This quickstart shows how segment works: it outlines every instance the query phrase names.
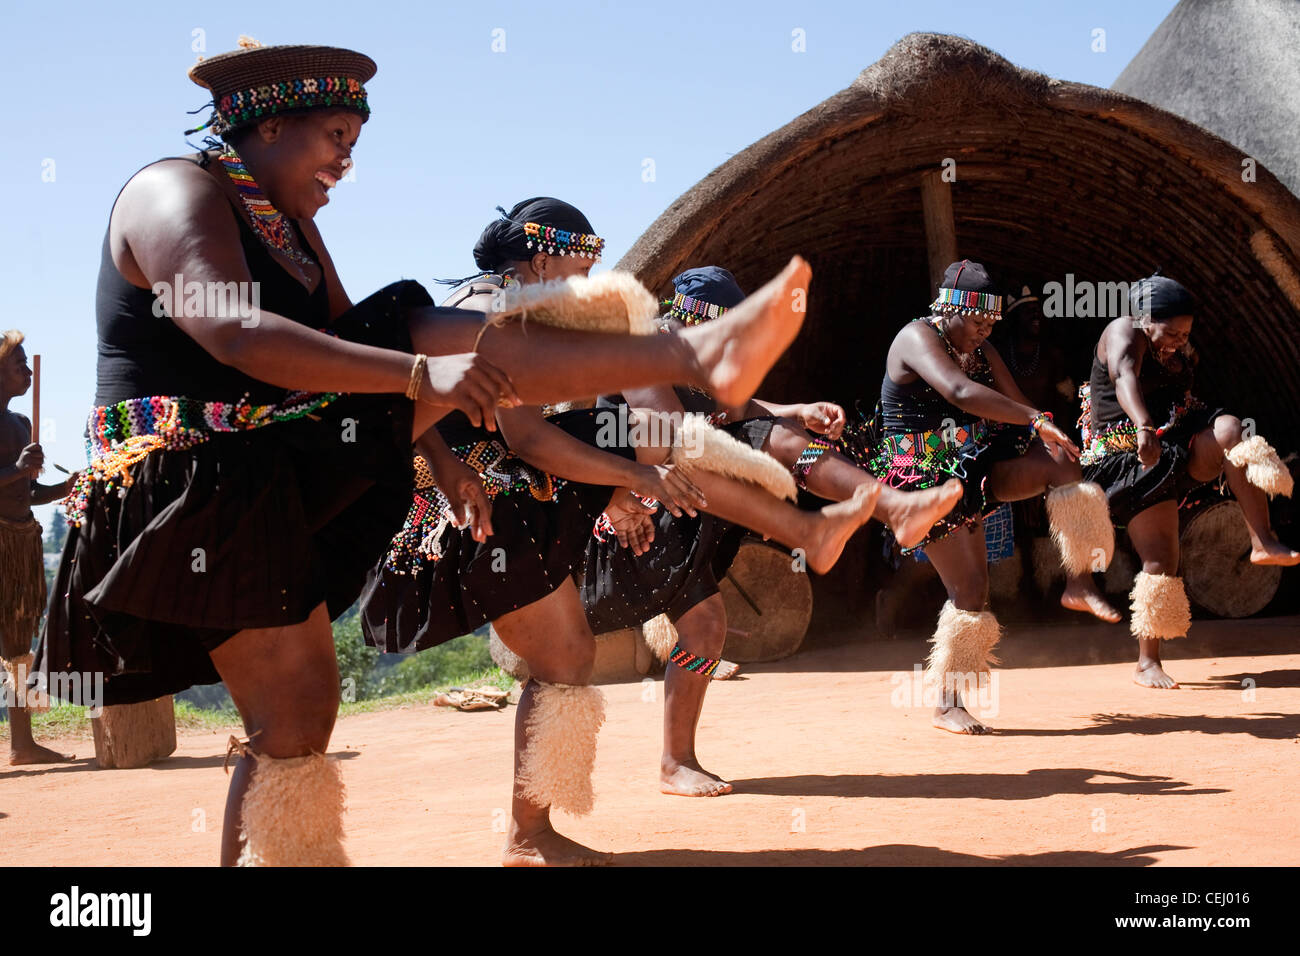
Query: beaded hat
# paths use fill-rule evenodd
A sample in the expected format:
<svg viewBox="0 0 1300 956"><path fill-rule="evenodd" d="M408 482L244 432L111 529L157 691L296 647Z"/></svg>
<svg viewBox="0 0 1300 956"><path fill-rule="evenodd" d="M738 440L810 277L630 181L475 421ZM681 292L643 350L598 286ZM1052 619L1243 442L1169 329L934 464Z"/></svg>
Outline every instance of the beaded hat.
<svg viewBox="0 0 1300 956"><path fill-rule="evenodd" d="M674 278L674 297L662 303L667 307L669 316L677 319L688 325L695 325L718 318L745 298L744 293L729 270L716 266L707 266L684 271Z"/></svg>
<svg viewBox="0 0 1300 956"><path fill-rule="evenodd" d="M248 37L240 37L240 49L200 60L187 74L195 83L210 90L213 97L213 112L206 126L219 135L255 123L275 114L299 110L330 107L354 110L367 119L370 111L364 86L377 72L377 65L368 56L343 48L303 45L260 46Z"/></svg>
<svg viewBox="0 0 1300 956"><path fill-rule="evenodd" d="M951 263L945 271L937 297L930 307L935 315L949 315L992 314L1000 319L1002 311L1002 297L992 291L995 287L982 264L968 260Z"/></svg>

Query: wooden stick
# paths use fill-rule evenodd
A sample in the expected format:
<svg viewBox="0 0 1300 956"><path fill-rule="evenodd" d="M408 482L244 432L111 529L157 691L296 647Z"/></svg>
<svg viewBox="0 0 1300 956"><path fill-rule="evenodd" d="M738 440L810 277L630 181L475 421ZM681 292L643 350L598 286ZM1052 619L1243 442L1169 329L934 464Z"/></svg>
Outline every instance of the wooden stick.
<svg viewBox="0 0 1300 956"><path fill-rule="evenodd" d="M41 356L37 353L33 358L33 409L31 442L39 445L40 437L40 397L41 375Z"/></svg>

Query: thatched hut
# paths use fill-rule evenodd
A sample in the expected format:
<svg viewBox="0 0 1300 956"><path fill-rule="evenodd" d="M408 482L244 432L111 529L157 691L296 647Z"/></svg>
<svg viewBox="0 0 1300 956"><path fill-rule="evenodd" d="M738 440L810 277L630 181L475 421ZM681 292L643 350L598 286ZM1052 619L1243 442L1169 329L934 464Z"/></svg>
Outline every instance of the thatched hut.
<svg viewBox="0 0 1300 956"><path fill-rule="evenodd" d="M1300 196L1300 151L1297 147L1300 112L1300 3L1292 0L1181 0L1115 81L1113 89L1149 102L1204 127L1266 165L1292 192Z"/></svg>
<svg viewBox="0 0 1300 956"><path fill-rule="evenodd" d="M1194 340L1206 360L1197 389L1257 419L1259 430L1288 452L1300 437L1300 200L1261 165L1243 179L1242 151L1191 122L1130 96L1021 69L973 41L951 36L912 33L845 89L733 157L672 203L619 263L661 294L681 268L710 263L725 265L753 289L797 251L812 261L814 279L805 331L769 377L760 394L779 401L824 398L870 407L878 394L885 348L900 325L925 310L942 266L958 256L981 260L1010 286L1129 280L1160 270L1188 284L1203 305ZM819 596L838 592L842 600L818 603L819 621L829 605L850 616L860 613L867 559L859 556L819 584ZM1049 323L1074 366L1076 381L1086 375L1090 348L1106 319L1094 316Z"/></svg>

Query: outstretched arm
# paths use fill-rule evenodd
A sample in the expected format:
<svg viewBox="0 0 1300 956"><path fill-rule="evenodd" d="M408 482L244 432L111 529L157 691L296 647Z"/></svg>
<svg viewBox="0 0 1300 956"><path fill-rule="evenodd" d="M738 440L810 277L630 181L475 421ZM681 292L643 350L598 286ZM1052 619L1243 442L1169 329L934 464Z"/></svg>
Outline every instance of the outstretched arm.
<svg viewBox="0 0 1300 956"><path fill-rule="evenodd" d="M228 200L210 175L189 162L160 163L138 174L126 187L113 215L113 248L151 288L173 284L179 275L184 283L252 283ZM242 316L207 315L206 305L197 316L178 309L171 320L216 359L270 385L306 390L405 394L415 361L410 354L340 340L269 311L261 311L254 322ZM431 404L460 408L476 423L491 417L499 396L515 397L508 376L479 356L430 357L422 397ZM340 288L331 294L331 311L346 305L346 296ZM330 265L322 282L338 281Z"/></svg>
<svg viewBox="0 0 1300 956"><path fill-rule="evenodd" d="M694 516L706 503L703 494L674 466L642 464L592 446L572 436L545 418L536 406L498 411L497 418L503 436L513 452L540 470L560 477L589 484L633 489L640 494L659 499L676 516L680 517L683 510Z"/></svg>

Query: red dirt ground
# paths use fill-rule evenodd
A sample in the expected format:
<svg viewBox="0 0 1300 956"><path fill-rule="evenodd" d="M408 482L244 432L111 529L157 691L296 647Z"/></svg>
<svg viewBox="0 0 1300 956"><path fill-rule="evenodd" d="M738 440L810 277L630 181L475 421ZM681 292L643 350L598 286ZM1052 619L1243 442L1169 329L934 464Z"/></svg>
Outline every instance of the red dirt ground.
<svg viewBox="0 0 1300 956"><path fill-rule="evenodd" d="M1300 745L1300 618L1202 622L1165 654L1182 690L1157 692L1130 683L1132 643L1123 625L1014 629L1003 642L995 736L956 737L930 728L928 707L892 705L902 688L890 679L923 657L924 642L858 643L804 653L787 661L746 667L744 678L712 685L699 732L701 760L736 783L736 794L711 800L664 796L656 790L663 683L607 685L608 720L599 740L596 812L584 819L557 818L563 833L616 854L621 865L877 864L1295 865L1300 859L1293 800ZM508 797L514 710L463 714L429 705L348 717L335 730L331 751L342 755L351 804L346 827L355 864L497 864ZM0 860L6 865L208 865L216 862L226 779L221 770L226 734L184 735L174 757L146 769L99 771L88 761L56 767L0 769ZM92 744L81 740L45 742L89 757Z"/></svg>

